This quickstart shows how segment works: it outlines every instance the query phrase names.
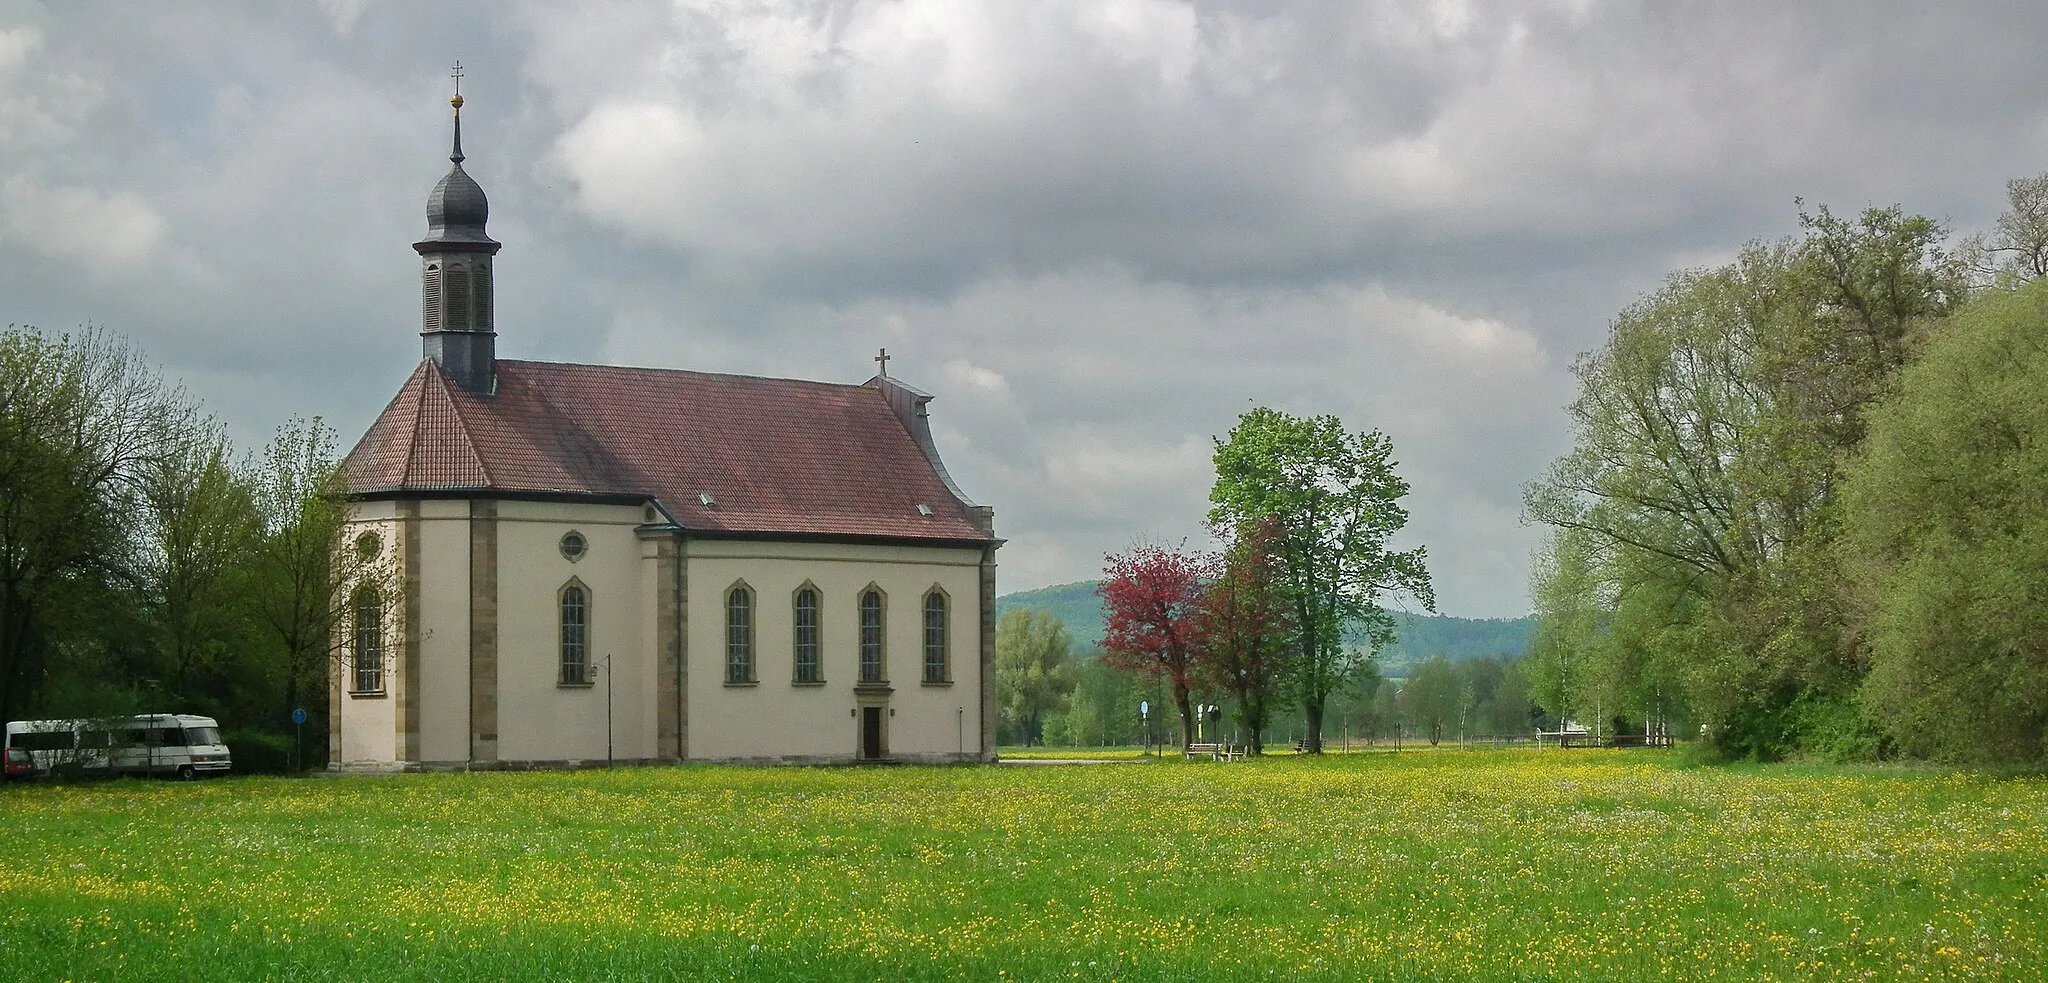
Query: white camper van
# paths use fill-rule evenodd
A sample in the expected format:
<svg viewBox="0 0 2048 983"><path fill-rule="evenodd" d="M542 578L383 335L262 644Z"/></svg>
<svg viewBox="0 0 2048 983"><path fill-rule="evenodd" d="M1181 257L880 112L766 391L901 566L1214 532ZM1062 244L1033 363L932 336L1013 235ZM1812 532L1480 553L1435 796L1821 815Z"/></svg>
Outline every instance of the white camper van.
<svg viewBox="0 0 2048 983"><path fill-rule="evenodd" d="M80 720L47 720L13 721L6 723L6 746L26 748L34 758L38 771L46 773L59 766L73 764L87 772L178 776L183 779L228 772L231 766L229 750L221 741L218 724L213 718L179 714L150 714Z"/></svg>

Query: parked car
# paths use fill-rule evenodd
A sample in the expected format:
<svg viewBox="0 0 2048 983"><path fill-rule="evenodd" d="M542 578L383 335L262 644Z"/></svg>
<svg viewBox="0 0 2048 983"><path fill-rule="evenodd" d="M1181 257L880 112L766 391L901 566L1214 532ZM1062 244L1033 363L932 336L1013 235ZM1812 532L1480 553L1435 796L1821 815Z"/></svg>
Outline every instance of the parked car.
<svg viewBox="0 0 2048 983"><path fill-rule="evenodd" d="M26 748L10 746L5 748L4 759L4 779L11 781L25 780L34 777L37 773L37 768L32 756Z"/></svg>

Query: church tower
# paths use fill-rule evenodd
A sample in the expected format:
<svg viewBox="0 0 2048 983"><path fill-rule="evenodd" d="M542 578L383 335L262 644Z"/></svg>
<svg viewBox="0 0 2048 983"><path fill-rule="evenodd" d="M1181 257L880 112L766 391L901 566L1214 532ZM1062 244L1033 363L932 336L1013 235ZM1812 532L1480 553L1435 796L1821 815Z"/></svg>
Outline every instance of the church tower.
<svg viewBox="0 0 2048 983"><path fill-rule="evenodd" d="M460 63L454 73L457 89L450 102L454 110L452 168L433 189L427 202L428 235L413 246L422 259L424 357L435 363L468 391L487 395L495 392L495 340L492 271L493 256L502 246L485 233L489 205L482 189L464 170L460 133Z"/></svg>

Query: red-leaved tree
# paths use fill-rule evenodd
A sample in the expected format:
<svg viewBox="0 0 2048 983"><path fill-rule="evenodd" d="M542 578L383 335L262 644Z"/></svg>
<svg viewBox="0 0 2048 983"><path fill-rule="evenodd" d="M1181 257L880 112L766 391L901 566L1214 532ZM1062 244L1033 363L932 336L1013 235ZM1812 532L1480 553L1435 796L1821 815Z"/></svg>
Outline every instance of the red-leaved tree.
<svg viewBox="0 0 2048 983"><path fill-rule="evenodd" d="M1187 553L1144 544L1124 553L1106 556L1106 574L1096 589L1104 604L1106 619L1102 662L1147 678L1165 678L1170 684L1181 724L1183 748L1194 741L1194 723L1191 694L1202 649L1200 626L1205 584L1214 578L1216 561L1211 555Z"/></svg>
<svg viewBox="0 0 2048 983"><path fill-rule="evenodd" d="M1248 525L1227 545L1217 577L1207 585L1196 631L1201 642L1200 675L1231 694L1237 705L1236 718L1246 734L1251 755L1262 755L1264 730L1293 644L1294 622L1290 605L1279 584L1283 575L1275 545L1281 533L1277 520L1269 518Z"/></svg>

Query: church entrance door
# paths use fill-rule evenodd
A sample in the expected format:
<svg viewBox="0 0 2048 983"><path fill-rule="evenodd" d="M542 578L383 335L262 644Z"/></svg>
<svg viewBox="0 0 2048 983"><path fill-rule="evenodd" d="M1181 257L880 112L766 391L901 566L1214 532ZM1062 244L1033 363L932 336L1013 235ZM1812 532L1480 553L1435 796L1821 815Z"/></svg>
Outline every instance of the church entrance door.
<svg viewBox="0 0 2048 983"><path fill-rule="evenodd" d="M883 757L882 729L884 708L876 706L861 707L861 755L863 759L877 760Z"/></svg>

